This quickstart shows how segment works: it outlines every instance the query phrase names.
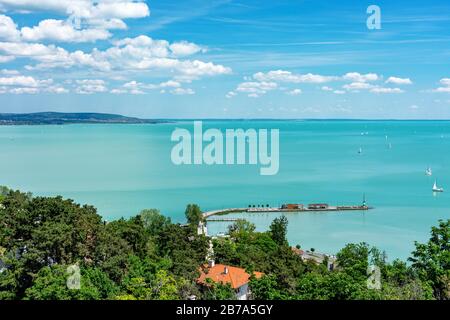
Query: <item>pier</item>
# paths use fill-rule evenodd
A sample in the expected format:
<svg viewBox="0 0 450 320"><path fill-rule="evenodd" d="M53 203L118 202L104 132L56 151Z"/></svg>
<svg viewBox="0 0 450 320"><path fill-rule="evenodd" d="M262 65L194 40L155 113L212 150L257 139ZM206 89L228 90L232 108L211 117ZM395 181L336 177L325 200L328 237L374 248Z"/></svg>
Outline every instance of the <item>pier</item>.
<svg viewBox="0 0 450 320"><path fill-rule="evenodd" d="M225 215L232 213L297 213L320 212L335 212L358 211L367 211L374 208L367 206L364 202L363 205L341 206L330 206L327 204L309 204L308 206L304 206L300 204L284 204L280 207L269 207L259 206L261 207L250 206L246 208L232 208L222 209L205 212L203 214L203 218L209 222L220 221L222 222L227 221L234 221L239 220L234 218L223 218L207 219L214 216L218 216Z"/></svg>
<svg viewBox="0 0 450 320"><path fill-rule="evenodd" d="M208 222L235 222L239 220L238 218L214 218L216 219L211 219L205 220Z"/></svg>

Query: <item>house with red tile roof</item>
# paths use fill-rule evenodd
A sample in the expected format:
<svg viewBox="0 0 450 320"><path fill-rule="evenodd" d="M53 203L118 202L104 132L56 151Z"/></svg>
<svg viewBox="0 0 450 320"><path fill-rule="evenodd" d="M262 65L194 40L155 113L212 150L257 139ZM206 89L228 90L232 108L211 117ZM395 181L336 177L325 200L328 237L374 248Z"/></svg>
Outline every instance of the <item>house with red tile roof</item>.
<svg viewBox="0 0 450 320"><path fill-rule="evenodd" d="M243 268L236 267L220 264L216 264L213 262L208 265L201 267L200 270L201 275L197 280L198 283L207 286L207 279L209 279L216 283L220 283L225 285L228 284L235 290L236 294L236 298L239 300L248 300L250 293L248 285L250 276ZM264 274L260 272L253 272L254 276L258 279L261 278Z"/></svg>

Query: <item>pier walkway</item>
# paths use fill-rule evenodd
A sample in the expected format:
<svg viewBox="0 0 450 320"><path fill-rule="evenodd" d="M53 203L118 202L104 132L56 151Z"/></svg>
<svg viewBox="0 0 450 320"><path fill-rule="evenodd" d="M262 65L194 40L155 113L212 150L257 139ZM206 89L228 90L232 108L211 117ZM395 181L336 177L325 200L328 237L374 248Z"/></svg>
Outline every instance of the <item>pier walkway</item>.
<svg viewBox="0 0 450 320"><path fill-rule="evenodd" d="M233 208L221 209L209 211L203 213L203 218L208 221L235 221L238 219L229 219L225 218L219 219L207 219L214 216L226 215L232 213L266 213L273 212L290 213L313 212L331 212L354 211L366 211L374 208L363 205L360 206L329 206L322 208L311 208L305 207L294 209L287 209L276 207L264 207L256 208L252 207L246 208Z"/></svg>

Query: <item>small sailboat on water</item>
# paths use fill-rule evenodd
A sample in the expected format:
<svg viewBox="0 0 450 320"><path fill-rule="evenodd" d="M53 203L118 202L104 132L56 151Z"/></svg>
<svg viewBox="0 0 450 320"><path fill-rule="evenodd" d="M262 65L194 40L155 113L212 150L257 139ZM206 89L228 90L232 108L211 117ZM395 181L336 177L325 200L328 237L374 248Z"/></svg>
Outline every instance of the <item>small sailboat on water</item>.
<svg viewBox="0 0 450 320"><path fill-rule="evenodd" d="M432 171L431 167L428 167L425 172L426 175L428 176L432 176Z"/></svg>
<svg viewBox="0 0 450 320"><path fill-rule="evenodd" d="M435 181L432 189L433 192L444 192L444 189L442 187L438 187L436 179Z"/></svg>
<svg viewBox="0 0 450 320"><path fill-rule="evenodd" d="M363 151L361 146L358 151L358 154L362 154Z"/></svg>

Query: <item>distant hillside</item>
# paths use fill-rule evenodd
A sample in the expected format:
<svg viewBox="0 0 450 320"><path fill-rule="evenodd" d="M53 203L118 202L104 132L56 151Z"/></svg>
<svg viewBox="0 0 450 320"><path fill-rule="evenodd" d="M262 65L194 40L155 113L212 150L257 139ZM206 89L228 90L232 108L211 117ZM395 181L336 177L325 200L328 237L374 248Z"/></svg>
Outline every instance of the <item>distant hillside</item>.
<svg viewBox="0 0 450 320"><path fill-rule="evenodd" d="M112 114L94 113L70 113L48 112L40 112L38 113L32 113L14 114L0 113L0 125L31 125L54 124L64 124L87 123L127 123L131 124L146 123L158 123L162 121L135 118Z"/></svg>

